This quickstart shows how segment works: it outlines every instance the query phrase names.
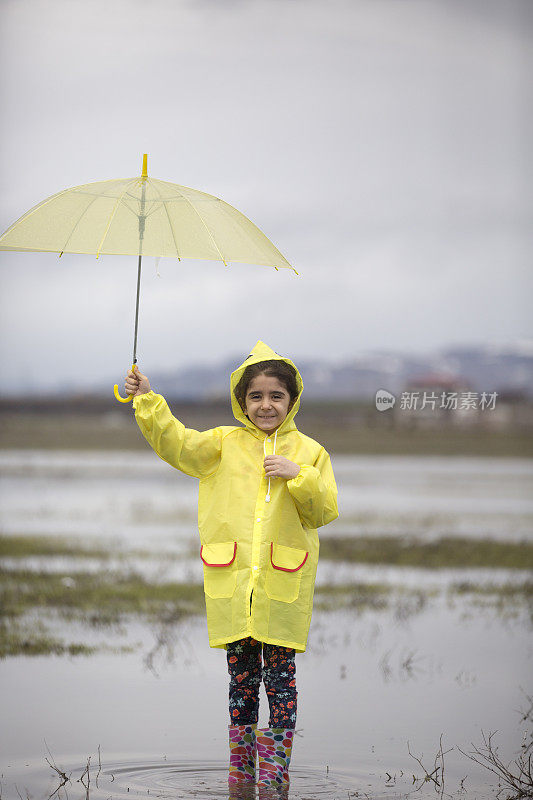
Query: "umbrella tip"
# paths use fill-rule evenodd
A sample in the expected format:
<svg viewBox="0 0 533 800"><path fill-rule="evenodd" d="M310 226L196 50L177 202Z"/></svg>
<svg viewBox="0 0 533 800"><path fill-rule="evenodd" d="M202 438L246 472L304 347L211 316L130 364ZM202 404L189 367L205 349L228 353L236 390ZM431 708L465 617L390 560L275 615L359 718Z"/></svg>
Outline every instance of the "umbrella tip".
<svg viewBox="0 0 533 800"><path fill-rule="evenodd" d="M141 177L145 179L148 175L147 170L147 164L148 154L143 154L143 160L142 173Z"/></svg>

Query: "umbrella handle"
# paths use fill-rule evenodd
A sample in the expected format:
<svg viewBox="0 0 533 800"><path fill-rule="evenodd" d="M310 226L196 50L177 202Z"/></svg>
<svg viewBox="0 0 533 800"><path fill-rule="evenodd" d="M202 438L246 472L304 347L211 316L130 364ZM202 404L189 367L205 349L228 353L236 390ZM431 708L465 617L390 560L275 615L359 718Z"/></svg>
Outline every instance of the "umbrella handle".
<svg viewBox="0 0 533 800"><path fill-rule="evenodd" d="M114 386L114 394L117 401L122 403L126 403L132 401L133 397L133 395L129 395L125 398L121 397L121 396L118 389L118 385L116 383ZM134 370L135 364L132 367L132 371Z"/></svg>

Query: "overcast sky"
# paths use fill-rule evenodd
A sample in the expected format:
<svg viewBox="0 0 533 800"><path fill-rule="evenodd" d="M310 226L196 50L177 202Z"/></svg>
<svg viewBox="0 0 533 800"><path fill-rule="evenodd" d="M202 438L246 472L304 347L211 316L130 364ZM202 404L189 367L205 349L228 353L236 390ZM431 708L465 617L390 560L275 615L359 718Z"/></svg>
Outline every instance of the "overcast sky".
<svg viewBox="0 0 533 800"><path fill-rule="evenodd" d="M75 184L140 175L142 154L147 151L151 176L213 193L238 208L263 230L301 274L239 264L227 268L215 262L160 260L158 278L153 257L144 260L138 356L145 373L247 352L259 338L291 357L347 358L359 352L395 348L417 353L456 344L509 343L532 338L532 126L533 2L523 0L150 0L1 0L2 129L0 226L2 230L43 198ZM137 258L14 253L0 253L2 393L30 387L46 390L67 382L83 385L121 379L131 361Z"/></svg>

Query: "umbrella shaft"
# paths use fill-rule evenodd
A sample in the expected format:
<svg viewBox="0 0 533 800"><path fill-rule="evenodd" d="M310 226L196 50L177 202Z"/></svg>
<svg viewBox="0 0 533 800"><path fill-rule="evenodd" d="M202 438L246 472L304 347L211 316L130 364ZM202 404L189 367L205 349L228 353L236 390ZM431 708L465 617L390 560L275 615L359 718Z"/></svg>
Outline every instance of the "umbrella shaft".
<svg viewBox="0 0 533 800"><path fill-rule="evenodd" d="M135 326L134 335L133 357L132 364L136 364L137 362L136 354L137 346L138 321L140 289L141 269L142 255L139 253L138 262L137 291L136 298Z"/></svg>
<svg viewBox="0 0 533 800"><path fill-rule="evenodd" d="M137 286L134 341L133 352L133 359L132 363L134 366L137 362L136 354L137 346L138 320L139 308L140 285L141 273L142 251L145 228L145 208L146 186L146 181L143 177L142 183L141 200L141 205L139 217L139 248Z"/></svg>

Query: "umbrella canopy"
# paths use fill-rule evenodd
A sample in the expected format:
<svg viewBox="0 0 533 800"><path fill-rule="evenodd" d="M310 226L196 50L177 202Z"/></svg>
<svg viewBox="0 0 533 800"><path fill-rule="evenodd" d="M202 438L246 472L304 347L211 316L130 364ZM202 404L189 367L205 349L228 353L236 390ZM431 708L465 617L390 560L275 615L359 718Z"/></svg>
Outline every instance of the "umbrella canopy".
<svg viewBox="0 0 533 800"><path fill-rule="evenodd" d="M225 263L237 262L293 269L291 265L266 236L242 213L218 197L180 185L148 177L145 156L142 177L103 181L69 188L42 201L17 220L0 238L0 250L15 250L103 255L145 255L193 259L219 260Z"/></svg>
<svg viewBox="0 0 533 800"><path fill-rule="evenodd" d="M147 177L147 157L145 153L140 177L91 183L67 189L46 199L27 212L0 236L0 250L49 252L102 255L138 255L137 287L132 365L136 364L141 265L143 255L222 261L226 265L230 262L242 262L295 270L268 238L245 216L233 207L215 196L179 185ZM116 384L114 390L117 401L128 402L132 397L121 398Z"/></svg>

